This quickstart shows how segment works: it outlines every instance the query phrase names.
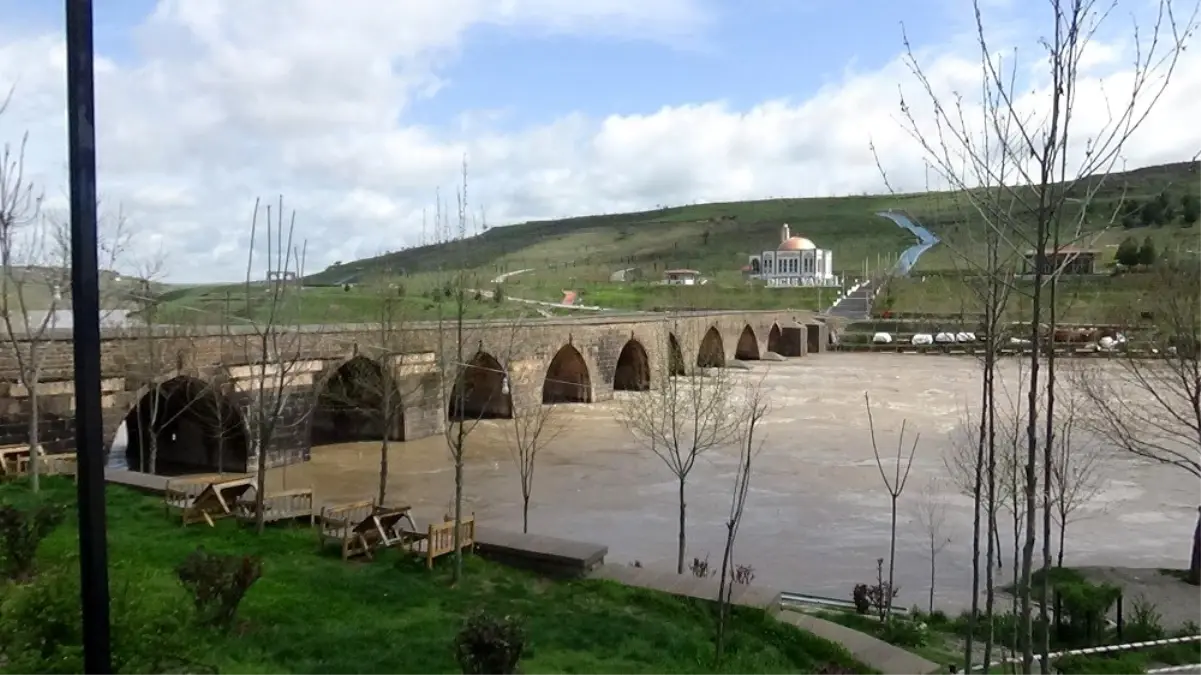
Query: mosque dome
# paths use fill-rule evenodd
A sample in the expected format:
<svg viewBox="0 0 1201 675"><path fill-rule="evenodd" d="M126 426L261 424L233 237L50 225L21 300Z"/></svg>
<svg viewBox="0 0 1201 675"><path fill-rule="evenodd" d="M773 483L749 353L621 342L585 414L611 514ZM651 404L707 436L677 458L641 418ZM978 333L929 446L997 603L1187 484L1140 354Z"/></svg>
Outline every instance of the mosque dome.
<svg viewBox="0 0 1201 675"><path fill-rule="evenodd" d="M806 238L798 236L793 236L784 240L778 247L778 251L790 251L813 250L818 247L812 241Z"/></svg>

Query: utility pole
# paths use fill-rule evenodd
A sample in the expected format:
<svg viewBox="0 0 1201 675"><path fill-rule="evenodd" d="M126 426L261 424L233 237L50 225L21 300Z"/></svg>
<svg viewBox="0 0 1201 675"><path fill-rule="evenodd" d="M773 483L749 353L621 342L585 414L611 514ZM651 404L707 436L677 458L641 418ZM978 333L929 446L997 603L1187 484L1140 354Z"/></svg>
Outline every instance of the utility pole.
<svg viewBox="0 0 1201 675"><path fill-rule="evenodd" d="M70 188L71 286L73 321L74 381L77 465L77 488L84 665L85 673L112 673L107 558L102 404L101 399L101 350L96 183L95 110L93 59L93 0L66 0L67 99Z"/></svg>

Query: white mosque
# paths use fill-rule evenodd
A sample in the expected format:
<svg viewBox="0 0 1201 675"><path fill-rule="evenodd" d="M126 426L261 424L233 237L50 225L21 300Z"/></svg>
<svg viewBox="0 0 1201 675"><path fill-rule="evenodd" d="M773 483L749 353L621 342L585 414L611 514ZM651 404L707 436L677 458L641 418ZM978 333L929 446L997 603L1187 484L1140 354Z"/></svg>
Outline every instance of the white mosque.
<svg viewBox="0 0 1201 675"><path fill-rule="evenodd" d="M791 236L788 223L781 226L781 241L777 249L764 251L757 255L749 255L749 265L745 269L749 277L764 280L769 287L792 287L841 286L841 281L833 273L832 251L818 248L810 239L799 236Z"/></svg>

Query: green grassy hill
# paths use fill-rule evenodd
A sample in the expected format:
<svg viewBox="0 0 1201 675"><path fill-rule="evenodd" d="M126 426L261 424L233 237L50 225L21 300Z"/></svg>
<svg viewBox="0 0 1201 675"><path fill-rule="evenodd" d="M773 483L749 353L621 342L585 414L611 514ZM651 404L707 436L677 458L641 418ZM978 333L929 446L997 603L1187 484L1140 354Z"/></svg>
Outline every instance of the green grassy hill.
<svg viewBox="0 0 1201 675"><path fill-rule="evenodd" d="M834 198L782 199L684 206L637 213L591 216L497 227L478 236L336 265L306 278L307 287L288 320L337 322L374 321L384 296L401 296L407 320L433 319L447 309L436 300L454 270L467 270L466 288L500 292L504 297L559 302L567 289L577 293L578 303L620 310L709 309L826 309L837 293L830 289L770 289L744 282L740 271L748 255L778 246L781 224L833 251L836 271L851 279L881 268L917 240L877 212L901 209L945 241L922 256L909 288L898 288L897 311L938 312L963 305L962 286L952 277L968 268L961 258L979 256L984 229L965 194L947 192ZM1197 250L1201 228L1182 217L1185 194L1196 200L1201 184L1197 162L1155 166L1107 176L1088 208L1084 225L1087 243L1103 250L1103 265L1125 237L1152 238L1158 250ZM162 317L205 321L262 318L255 286L249 299L244 284L187 287L161 293ZM468 316L535 316L554 311L519 303L472 298ZM699 269L711 282L689 287L656 285L664 270L679 267ZM641 272L642 282L612 282L613 272L633 268ZM917 285L927 274L949 279L943 284ZM501 273L529 270L496 283ZM1097 291L1117 298L1123 289ZM1119 224L1105 228L1120 210ZM1085 195L1086 186L1077 186L1076 194Z"/></svg>
<svg viewBox="0 0 1201 675"><path fill-rule="evenodd" d="M484 274L531 268L560 282L604 283L615 270L637 267L650 278L660 278L662 270L676 267L695 268L717 279L734 280L750 254L777 246L781 223L789 223L793 234L806 236L833 252L836 271L852 275L885 256L898 254L914 242L913 237L876 213L888 209L901 209L939 236L960 247L971 248L981 225L973 221L964 196L955 192L801 199L780 199L682 206L636 213L590 216L501 226L474 237L438 245L425 246L333 266L309 278L314 283L333 283L379 275L416 274L467 268ZM1164 192L1176 215L1182 195L1201 192L1197 162L1153 166L1108 176L1089 208L1088 228L1097 229L1124 200L1137 208ZM1164 224L1140 227L1138 212L1125 222L1139 238L1150 234L1167 247L1197 240L1197 227L1181 227L1178 218L1160 218ZM919 266L919 270L953 269L953 256L935 246ZM1097 242L1102 246L1114 245L1128 234L1120 226ZM1076 193L1085 194L1085 186L1078 186Z"/></svg>

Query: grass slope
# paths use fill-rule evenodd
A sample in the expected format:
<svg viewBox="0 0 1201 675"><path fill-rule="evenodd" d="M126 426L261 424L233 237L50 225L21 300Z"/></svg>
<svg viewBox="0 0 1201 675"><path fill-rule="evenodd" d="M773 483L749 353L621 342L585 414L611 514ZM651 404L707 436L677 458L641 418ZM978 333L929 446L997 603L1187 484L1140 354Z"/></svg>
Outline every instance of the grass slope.
<svg viewBox="0 0 1201 675"><path fill-rule="evenodd" d="M638 266L651 278L659 278L664 269L687 266L715 276L736 274L749 255L777 245L781 223L790 223L793 234L806 236L833 252L836 271L854 275L866 262L874 266L879 255L896 254L915 242L912 236L874 213L888 209L902 209L939 236L971 250L981 226L971 218L962 195L953 192L801 199L778 199L683 206L636 213L597 215L496 227L472 238L444 244L425 246L334 266L312 276L313 281L328 283L374 275L413 274L464 268L494 271L534 268L559 278L603 283L614 270ZM1153 166L1107 176L1089 211L1094 228L1124 200L1145 200L1167 190L1175 199L1186 192L1199 191L1197 162ZM1155 228L1136 228L1132 233L1197 243L1197 229L1166 225ZM918 269L952 269L951 255L935 246ZM1105 246L1127 235L1119 228L1100 243Z"/></svg>
<svg viewBox="0 0 1201 675"><path fill-rule="evenodd" d="M523 672L628 672L667 673L708 672L712 669L714 612L709 604L603 581L554 582L468 556L463 582L450 588L448 557L431 572L414 560L386 554L370 562L343 562L335 553L318 554L313 530L300 527L272 528L261 538L227 520L214 527L181 527L164 516L160 501L119 487L108 488L108 535L115 638L118 649L169 650L183 663L224 672L459 672L451 643L466 614L476 609L523 617L527 635ZM22 588L0 586L0 672L81 672L78 650L78 589L69 586L75 577L77 541L73 517L44 542L39 553L40 582ZM777 621L758 610L735 609L724 673L812 672L831 663L850 672L869 672L838 646ZM263 556L264 574L242 602L238 626L228 636L206 632L186 623L191 604L172 569L198 546L217 552ZM4 654L4 644L14 644L38 622L54 627L48 634L61 644L42 659L32 653ZM72 505L73 484L62 479L45 479L44 498ZM0 485L0 503L30 502L31 496L23 481ZM177 626L186 639L171 636Z"/></svg>

